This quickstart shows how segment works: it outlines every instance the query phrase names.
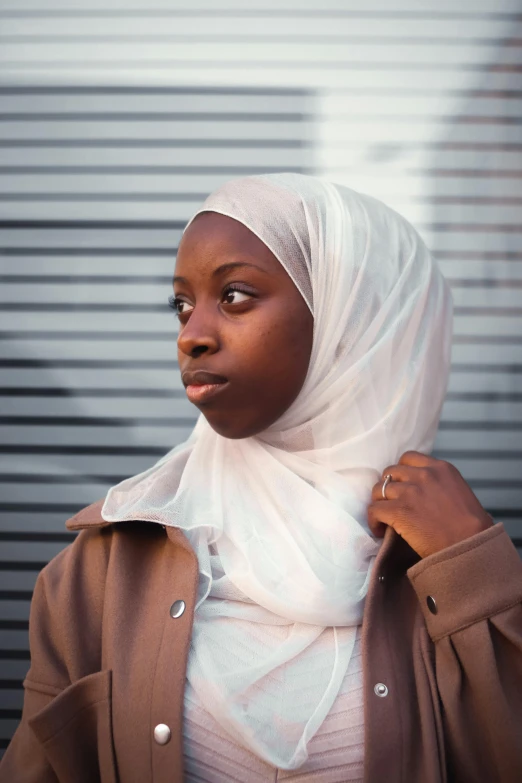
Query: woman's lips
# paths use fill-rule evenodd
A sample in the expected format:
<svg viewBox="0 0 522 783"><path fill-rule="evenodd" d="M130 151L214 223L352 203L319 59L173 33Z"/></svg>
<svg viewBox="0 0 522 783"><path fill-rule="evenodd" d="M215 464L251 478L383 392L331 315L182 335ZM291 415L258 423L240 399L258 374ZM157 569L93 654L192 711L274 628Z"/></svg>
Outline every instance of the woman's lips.
<svg viewBox="0 0 522 783"><path fill-rule="evenodd" d="M200 385L194 384L190 384L186 386L186 393L188 398L192 403L196 404L208 401L211 398L223 390L228 385L228 381L223 383L201 384Z"/></svg>
<svg viewBox="0 0 522 783"><path fill-rule="evenodd" d="M228 379L223 376L200 369L193 371L186 370L182 374L182 380L185 387L188 399L195 404L205 402L223 390L228 384Z"/></svg>

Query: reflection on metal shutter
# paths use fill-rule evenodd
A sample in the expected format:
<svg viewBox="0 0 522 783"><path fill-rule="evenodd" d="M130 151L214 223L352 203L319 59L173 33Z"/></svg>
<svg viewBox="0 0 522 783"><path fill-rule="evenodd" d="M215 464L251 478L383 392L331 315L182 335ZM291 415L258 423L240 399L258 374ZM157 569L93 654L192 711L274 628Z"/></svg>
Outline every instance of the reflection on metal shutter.
<svg viewBox="0 0 522 783"><path fill-rule="evenodd" d="M19 718L22 701L21 683L28 666L27 624L31 593L38 570L73 538L64 529L65 518L104 495L111 484L146 468L191 432L197 410L185 400L176 366L176 322L167 304L180 230L207 193L226 180L247 173L288 170L310 171L306 125L309 97L303 90L133 89L4 87L1 91L2 115L0 119L1 219L0 408L0 647L1 663L0 740L5 746Z"/></svg>
<svg viewBox="0 0 522 783"><path fill-rule="evenodd" d="M436 255L453 288L456 309L452 375L434 454L456 463L481 500L522 547L522 184L521 0L275 0L246 4L241 0L154 0L153 10L136 0L2 0L0 63L0 190L2 299L0 357L2 362L0 566L1 733L4 745L16 725L22 699L19 684L27 667L27 611L37 570L65 544L64 519L77 508L102 495L110 482L146 467L189 431L195 415L181 396L174 362L174 323L165 306L180 227L195 205L221 181L247 170L311 169L384 200L414 223Z"/></svg>

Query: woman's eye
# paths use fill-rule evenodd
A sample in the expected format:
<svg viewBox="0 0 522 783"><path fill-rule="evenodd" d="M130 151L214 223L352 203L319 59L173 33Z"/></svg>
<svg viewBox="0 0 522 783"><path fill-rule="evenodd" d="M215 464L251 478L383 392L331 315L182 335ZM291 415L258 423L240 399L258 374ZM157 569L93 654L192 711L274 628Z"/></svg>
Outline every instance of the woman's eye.
<svg viewBox="0 0 522 783"><path fill-rule="evenodd" d="M237 289L230 289L223 295L223 301L227 304L237 304L248 300L252 296Z"/></svg>
<svg viewBox="0 0 522 783"><path fill-rule="evenodd" d="M169 299L169 306L178 316L186 314L192 309L192 306L187 302L183 300L178 297L174 297L170 296Z"/></svg>

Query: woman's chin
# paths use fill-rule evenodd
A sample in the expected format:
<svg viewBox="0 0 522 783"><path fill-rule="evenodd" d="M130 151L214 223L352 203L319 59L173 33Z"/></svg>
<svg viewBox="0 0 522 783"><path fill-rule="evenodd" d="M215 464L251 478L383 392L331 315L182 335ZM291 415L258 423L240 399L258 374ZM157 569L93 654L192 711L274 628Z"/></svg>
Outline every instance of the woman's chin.
<svg viewBox="0 0 522 783"><path fill-rule="evenodd" d="M225 415L217 415L216 411L208 412L201 410L211 428L219 435L225 438L233 440L248 438L256 435L268 426L263 423L248 421L242 421L237 414Z"/></svg>

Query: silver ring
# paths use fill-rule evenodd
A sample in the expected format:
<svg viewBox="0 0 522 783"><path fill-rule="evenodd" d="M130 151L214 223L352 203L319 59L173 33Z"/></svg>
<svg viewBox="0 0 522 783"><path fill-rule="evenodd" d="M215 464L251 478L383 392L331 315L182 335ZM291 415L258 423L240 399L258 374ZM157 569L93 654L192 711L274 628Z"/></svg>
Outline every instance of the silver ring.
<svg viewBox="0 0 522 783"><path fill-rule="evenodd" d="M392 480L392 475L388 474L384 477L384 481L382 487L382 495L383 499L387 499L385 493L387 484Z"/></svg>

